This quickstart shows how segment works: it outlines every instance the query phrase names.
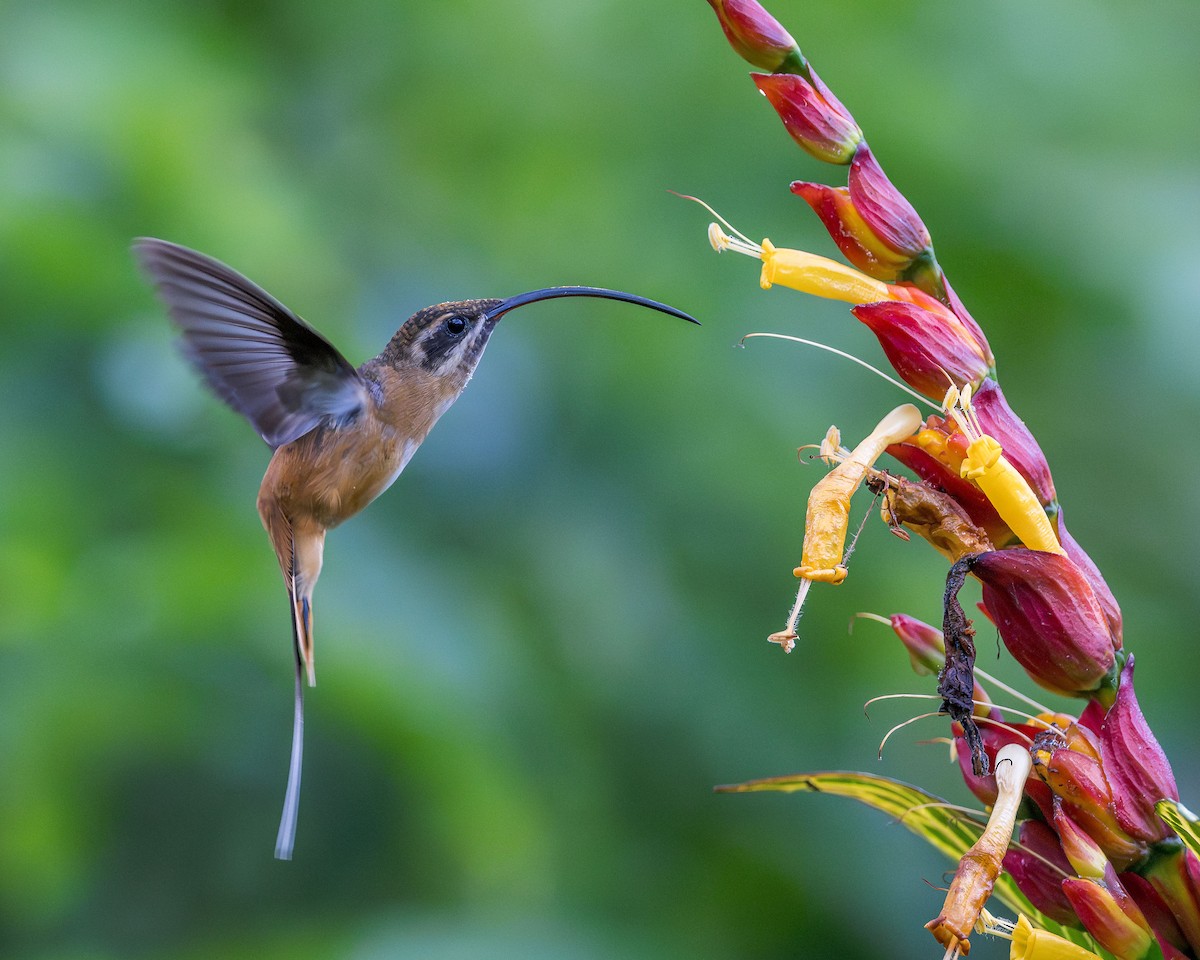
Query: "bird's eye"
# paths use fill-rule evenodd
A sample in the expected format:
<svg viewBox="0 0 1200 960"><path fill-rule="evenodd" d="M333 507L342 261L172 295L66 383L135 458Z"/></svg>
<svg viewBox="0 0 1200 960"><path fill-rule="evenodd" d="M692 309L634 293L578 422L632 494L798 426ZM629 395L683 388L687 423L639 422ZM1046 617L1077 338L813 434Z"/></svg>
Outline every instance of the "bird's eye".
<svg viewBox="0 0 1200 960"><path fill-rule="evenodd" d="M452 316L444 321L443 328L450 335L454 337L461 337L466 330L468 325L467 320L460 316Z"/></svg>

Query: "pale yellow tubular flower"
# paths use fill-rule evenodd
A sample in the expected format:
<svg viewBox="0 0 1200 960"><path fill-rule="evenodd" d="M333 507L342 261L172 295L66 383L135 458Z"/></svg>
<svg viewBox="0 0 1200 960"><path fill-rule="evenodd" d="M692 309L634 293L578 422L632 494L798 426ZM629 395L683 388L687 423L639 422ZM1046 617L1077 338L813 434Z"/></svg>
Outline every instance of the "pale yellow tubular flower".
<svg viewBox="0 0 1200 960"><path fill-rule="evenodd" d="M946 949L946 957L966 955L970 950L969 935L976 925L1002 868L1002 861L1010 843L1025 784L1032 769L1032 761L1026 748L1018 744L1007 744L997 752L995 770L998 795L985 828L979 839L961 858L941 913L925 926Z"/></svg>
<svg viewBox="0 0 1200 960"><path fill-rule="evenodd" d="M779 643L787 653L794 648L797 635L795 630L809 587L813 581L840 583L848 574L843 559L848 528L850 500L872 466L889 445L909 438L923 422L919 410L911 403L896 408L881 420L872 433L852 450L843 454L840 450L840 434L832 426L821 449L822 456L837 454L842 460L812 490L808 499L801 565L792 572L802 580L785 628L769 637L770 642Z"/></svg>
<svg viewBox="0 0 1200 960"><path fill-rule="evenodd" d="M837 584L846 578L846 569L842 562L848 525L850 500L871 467L888 446L906 439L916 432L922 421L921 414L913 404L904 404L891 411L861 443L814 487L808 499L802 561L793 573L799 578Z"/></svg>

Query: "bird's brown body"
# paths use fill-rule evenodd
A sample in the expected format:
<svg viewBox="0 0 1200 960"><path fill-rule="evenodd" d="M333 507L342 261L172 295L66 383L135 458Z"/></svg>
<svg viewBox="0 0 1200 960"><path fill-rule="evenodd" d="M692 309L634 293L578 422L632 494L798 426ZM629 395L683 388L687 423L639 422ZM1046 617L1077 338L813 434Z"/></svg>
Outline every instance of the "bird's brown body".
<svg viewBox="0 0 1200 960"><path fill-rule="evenodd" d="M143 239L134 246L136 254L182 332L184 350L215 393L247 418L274 451L258 495L258 510L278 560L289 596L297 668L292 758L275 856L290 859L297 816L303 739L303 674L313 683L312 592L321 570L326 532L362 510L396 480L429 432L466 386L500 317L519 306L556 297L585 296L624 300L696 322L676 309L620 291L583 287L552 287L505 299L456 301L427 307L407 318L379 356L356 369L322 336L263 289L214 259L163 240Z"/></svg>
<svg viewBox="0 0 1200 960"><path fill-rule="evenodd" d="M257 507L291 594L301 648L310 686L315 683L312 637L312 592L321 571L325 533L355 515L392 485L442 414L453 404L468 378L437 376L416 365L393 366L379 357L358 369L369 389L369 398L353 429L316 428L275 451L260 486Z"/></svg>

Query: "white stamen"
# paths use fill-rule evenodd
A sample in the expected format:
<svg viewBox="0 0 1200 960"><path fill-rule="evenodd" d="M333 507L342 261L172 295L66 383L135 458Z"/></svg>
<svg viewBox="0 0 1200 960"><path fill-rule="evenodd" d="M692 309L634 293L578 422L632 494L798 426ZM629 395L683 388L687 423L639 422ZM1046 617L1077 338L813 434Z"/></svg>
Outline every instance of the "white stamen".
<svg viewBox="0 0 1200 960"><path fill-rule="evenodd" d="M762 259L762 247L752 242L739 237L732 237L724 232L716 222L709 224L708 233L709 241L714 250L721 252L729 249L756 259Z"/></svg>
<svg viewBox="0 0 1200 960"><path fill-rule="evenodd" d="M945 407L939 408L926 398L899 381L891 377L865 361L850 354L828 345L815 341L795 336L769 333L751 333L744 336L739 343L744 344L745 339L760 338L767 338L788 340L818 348L855 362L933 409L941 409L944 413Z"/></svg>
<svg viewBox="0 0 1200 960"><path fill-rule="evenodd" d="M681 194L672 190L667 191L683 199L697 203L705 209L713 216L734 235L739 238L751 247L757 247L757 245L716 211L708 204L702 200L693 196ZM710 226L710 241L712 236L712 229ZM759 251L761 254L761 247Z"/></svg>
<svg viewBox="0 0 1200 960"><path fill-rule="evenodd" d="M797 597L789 616L785 629L789 632L794 633L799 618L801 614L803 604L812 581L808 579L803 579L798 589Z"/></svg>
<svg viewBox="0 0 1200 960"><path fill-rule="evenodd" d="M922 720L946 715L940 711L934 711L912 717L892 727L885 735L879 744L877 754L878 758L882 759L884 749L887 743L893 735L903 728Z"/></svg>
<svg viewBox="0 0 1200 960"><path fill-rule="evenodd" d="M979 918L975 926L975 931L982 934L1000 937L1011 940L1016 924L1012 921L995 916L985 909L981 909Z"/></svg>

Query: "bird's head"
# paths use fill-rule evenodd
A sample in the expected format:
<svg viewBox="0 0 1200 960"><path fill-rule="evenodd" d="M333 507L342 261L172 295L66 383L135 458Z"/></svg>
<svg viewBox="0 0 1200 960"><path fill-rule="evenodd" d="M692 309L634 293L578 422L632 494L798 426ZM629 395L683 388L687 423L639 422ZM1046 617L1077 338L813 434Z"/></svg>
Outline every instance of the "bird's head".
<svg viewBox="0 0 1200 960"><path fill-rule="evenodd" d="M394 367L419 367L434 375L468 379L478 363L490 337L500 319L514 309L545 300L563 297L590 297L624 301L697 323L692 317L670 306L633 294L602 288L566 286L539 289L504 299L488 299L448 302L427 307L412 315L399 329L378 359Z"/></svg>

